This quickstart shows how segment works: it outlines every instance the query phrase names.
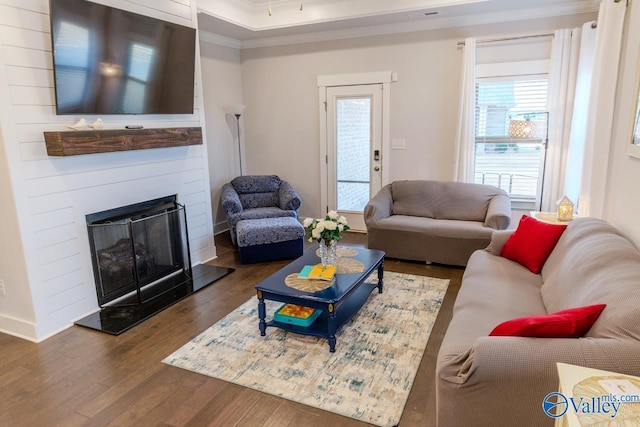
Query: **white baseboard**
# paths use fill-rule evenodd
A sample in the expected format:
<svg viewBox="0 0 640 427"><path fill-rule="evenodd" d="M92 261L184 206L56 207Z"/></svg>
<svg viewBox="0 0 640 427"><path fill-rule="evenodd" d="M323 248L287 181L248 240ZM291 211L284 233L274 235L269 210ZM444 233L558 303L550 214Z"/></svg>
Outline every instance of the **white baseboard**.
<svg viewBox="0 0 640 427"><path fill-rule="evenodd" d="M36 343L39 342L36 326L34 322L24 320L5 315L0 315L0 332Z"/></svg>
<svg viewBox="0 0 640 427"><path fill-rule="evenodd" d="M229 230L228 222L226 221L225 221L218 223L214 224L214 236L221 233Z"/></svg>
<svg viewBox="0 0 640 427"><path fill-rule="evenodd" d="M71 323L56 330L44 336L39 338L36 342L36 343L40 343L52 337L69 328L74 326L74 323ZM86 315L78 318L79 319L86 317Z"/></svg>

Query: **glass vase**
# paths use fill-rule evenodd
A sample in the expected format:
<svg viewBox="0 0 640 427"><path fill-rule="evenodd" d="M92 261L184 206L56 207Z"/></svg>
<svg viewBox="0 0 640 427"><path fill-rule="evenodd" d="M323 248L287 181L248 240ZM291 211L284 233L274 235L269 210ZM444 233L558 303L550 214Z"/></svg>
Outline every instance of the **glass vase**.
<svg viewBox="0 0 640 427"><path fill-rule="evenodd" d="M321 239L320 244L320 248L321 262L323 266L332 265L336 265L337 251L337 240L329 239Z"/></svg>

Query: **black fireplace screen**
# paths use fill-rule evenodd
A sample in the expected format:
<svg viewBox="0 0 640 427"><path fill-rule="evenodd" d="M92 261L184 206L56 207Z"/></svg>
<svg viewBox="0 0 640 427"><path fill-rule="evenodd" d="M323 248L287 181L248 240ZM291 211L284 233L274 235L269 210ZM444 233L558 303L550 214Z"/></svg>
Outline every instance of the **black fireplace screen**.
<svg viewBox="0 0 640 427"><path fill-rule="evenodd" d="M181 284L191 279L191 272L186 221L185 207L177 203L175 195L88 215L87 223L92 254L98 301L101 306L129 294L134 294L136 303L142 303L156 297L171 288L171 284Z"/></svg>

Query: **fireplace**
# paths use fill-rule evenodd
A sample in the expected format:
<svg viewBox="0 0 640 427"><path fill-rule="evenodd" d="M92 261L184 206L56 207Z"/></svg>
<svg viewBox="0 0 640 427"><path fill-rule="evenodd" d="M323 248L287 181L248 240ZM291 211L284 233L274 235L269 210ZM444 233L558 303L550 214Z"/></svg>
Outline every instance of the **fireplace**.
<svg viewBox="0 0 640 427"><path fill-rule="evenodd" d="M177 196L167 196L160 198L91 214L86 217L99 311L78 320L74 324L114 335L119 335L177 302L231 273L235 269L204 264L191 267L187 222L186 207L177 202Z"/></svg>
<svg viewBox="0 0 640 427"><path fill-rule="evenodd" d="M100 306L123 306L143 304L170 291L175 287L190 282L192 277L185 207L176 202L176 195L157 199L92 214L86 216L98 302Z"/></svg>
<svg viewBox="0 0 640 427"><path fill-rule="evenodd" d="M75 322L78 325L115 335L119 335L177 302L231 273L235 269L204 264L191 267L187 222L186 207L178 203L175 195L95 213L86 216L95 280L95 286L100 310Z"/></svg>

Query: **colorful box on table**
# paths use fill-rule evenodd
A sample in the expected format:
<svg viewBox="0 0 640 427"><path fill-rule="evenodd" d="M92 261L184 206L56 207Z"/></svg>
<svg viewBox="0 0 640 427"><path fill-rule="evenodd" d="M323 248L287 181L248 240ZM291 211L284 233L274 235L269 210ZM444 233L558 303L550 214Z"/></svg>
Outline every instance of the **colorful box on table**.
<svg viewBox="0 0 640 427"><path fill-rule="evenodd" d="M322 310L290 304L285 304L279 308L274 315L274 320L278 322L296 325L306 327L312 324L322 312Z"/></svg>

